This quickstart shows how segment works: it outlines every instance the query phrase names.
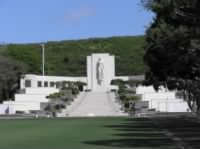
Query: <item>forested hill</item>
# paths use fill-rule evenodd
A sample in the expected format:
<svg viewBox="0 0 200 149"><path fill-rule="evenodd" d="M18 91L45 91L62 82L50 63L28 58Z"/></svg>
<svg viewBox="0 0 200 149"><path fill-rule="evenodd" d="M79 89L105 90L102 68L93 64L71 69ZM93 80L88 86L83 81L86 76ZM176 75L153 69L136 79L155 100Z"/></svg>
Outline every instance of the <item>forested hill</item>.
<svg viewBox="0 0 200 149"><path fill-rule="evenodd" d="M45 44L46 68L46 74L51 75L55 75L62 76L60 75L69 76L86 76L86 56L90 55L93 53L109 53L115 55L116 69L116 75L130 75L143 74L145 69L143 60L144 48L143 50L144 44L144 36L128 36L126 37L122 37L100 38L95 38L83 40L74 40L55 42L48 42ZM8 45L1 47L1 53L12 58L27 64L28 69L29 73L41 74L41 48L40 44L8 44Z"/></svg>

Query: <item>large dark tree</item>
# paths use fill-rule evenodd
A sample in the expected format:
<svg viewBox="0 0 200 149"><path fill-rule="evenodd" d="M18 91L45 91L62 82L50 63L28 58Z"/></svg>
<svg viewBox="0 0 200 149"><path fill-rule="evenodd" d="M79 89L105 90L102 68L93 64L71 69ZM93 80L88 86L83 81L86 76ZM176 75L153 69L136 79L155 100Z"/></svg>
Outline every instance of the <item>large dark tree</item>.
<svg viewBox="0 0 200 149"><path fill-rule="evenodd" d="M146 36L146 49L144 58L147 65L149 69L146 73L146 78L145 80L147 85L153 84L156 89L161 85L165 86L172 90L177 89L183 91L184 98L188 101L190 108L199 113L200 111L200 8L200 0L142 0L145 7L149 10L154 12L155 16L152 25L147 29Z"/></svg>
<svg viewBox="0 0 200 149"><path fill-rule="evenodd" d="M0 55L0 102L7 100L13 99L13 97L16 92L16 91L19 87L19 81L21 74L22 74L26 71L26 67L18 62L4 56Z"/></svg>

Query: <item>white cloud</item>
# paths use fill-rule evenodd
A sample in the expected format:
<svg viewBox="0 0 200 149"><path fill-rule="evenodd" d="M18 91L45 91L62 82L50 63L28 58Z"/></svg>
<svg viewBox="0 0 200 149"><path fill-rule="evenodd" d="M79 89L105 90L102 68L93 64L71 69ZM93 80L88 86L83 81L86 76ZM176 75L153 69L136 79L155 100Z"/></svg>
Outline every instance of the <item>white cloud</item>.
<svg viewBox="0 0 200 149"><path fill-rule="evenodd" d="M55 16L50 18L51 22L60 24L71 25L76 25L80 23L86 19L91 17L95 17L96 15L96 11L94 9L86 7L82 7L78 9L74 9L71 11L67 11L59 16Z"/></svg>
<svg viewBox="0 0 200 149"><path fill-rule="evenodd" d="M96 15L96 12L94 10L87 8L82 8L74 11L68 12L63 16L64 21L68 23L75 23L79 22L83 19L88 17L92 17Z"/></svg>

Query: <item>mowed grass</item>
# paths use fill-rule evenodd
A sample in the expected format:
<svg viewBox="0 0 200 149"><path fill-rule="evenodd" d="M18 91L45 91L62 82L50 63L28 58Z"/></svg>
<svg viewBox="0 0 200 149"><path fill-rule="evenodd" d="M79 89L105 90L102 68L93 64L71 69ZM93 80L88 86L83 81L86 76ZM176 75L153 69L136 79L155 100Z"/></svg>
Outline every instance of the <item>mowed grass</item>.
<svg viewBox="0 0 200 149"><path fill-rule="evenodd" d="M169 138L158 128L148 119L142 118L136 118L114 117L99 117L97 118L74 118L52 119L34 119L12 120L0 120L0 149L67 149L65 148L74 149L83 149L102 148L100 149L109 148L142 148L174 148L174 142Z"/></svg>

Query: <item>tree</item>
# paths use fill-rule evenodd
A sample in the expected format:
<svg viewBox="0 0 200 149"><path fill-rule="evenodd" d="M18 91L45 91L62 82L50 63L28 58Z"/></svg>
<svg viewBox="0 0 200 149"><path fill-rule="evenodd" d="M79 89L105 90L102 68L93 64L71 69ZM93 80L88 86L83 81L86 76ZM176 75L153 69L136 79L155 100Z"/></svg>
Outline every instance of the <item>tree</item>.
<svg viewBox="0 0 200 149"><path fill-rule="evenodd" d="M4 101L5 100L13 99L14 95L19 87L19 83L20 77L26 71L26 67L18 62L11 59L7 57L0 55L0 102Z"/></svg>
<svg viewBox="0 0 200 149"><path fill-rule="evenodd" d="M191 109L198 113L200 112L200 49L200 9L199 11L200 4L200 0L142 0L142 4L143 4L145 8L155 13L154 21L147 30L146 35L146 39L145 54L144 59L149 68L145 76L145 81L146 85L152 84L157 90L161 84L167 87L172 90L175 89L182 90L184 94L184 98L187 100L189 105Z"/></svg>

